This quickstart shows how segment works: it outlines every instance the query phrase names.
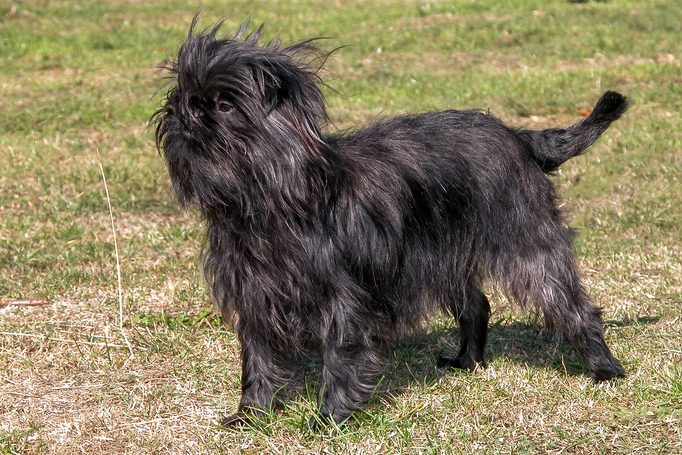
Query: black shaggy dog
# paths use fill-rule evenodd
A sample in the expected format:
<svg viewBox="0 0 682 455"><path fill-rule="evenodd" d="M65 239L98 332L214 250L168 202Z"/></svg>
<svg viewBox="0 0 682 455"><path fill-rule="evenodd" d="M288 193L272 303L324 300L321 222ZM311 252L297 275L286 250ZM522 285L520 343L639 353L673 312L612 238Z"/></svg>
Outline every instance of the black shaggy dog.
<svg viewBox="0 0 682 455"><path fill-rule="evenodd" d="M401 116L379 121L351 133L326 135L321 131L328 117L313 62L325 58L309 41L283 48L279 42L259 45L260 28L249 35L244 24L233 37L218 37L220 24L208 31L196 32L197 18L170 69L172 82L165 101L151 120L156 123L156 141L166 161L175 195L184 204L198 208L207 221L207 239L204 268L213 296L225 319L233 322L242 348L242 395L237 414L224 422L238 421L247 411L276 407L279 390L293 377L300 360L315 354L321 358L320 414L339 423L364 404L374 390L383 366L382 344L414 328L437 310L448 312L459 322L461 340L458 354L440 359L438 365L471 370L483 364L490 305L480 286L491 279L525 309L539 309L555 329L581 351L595 380L601 381L625 375L605 344L600 313L583 290L553 185L546 175L586 149L627 109L627 100L616 92L605 92L588 117L571 127L534 131L509 128L491 115L473 110L453 110Z"/></svg>

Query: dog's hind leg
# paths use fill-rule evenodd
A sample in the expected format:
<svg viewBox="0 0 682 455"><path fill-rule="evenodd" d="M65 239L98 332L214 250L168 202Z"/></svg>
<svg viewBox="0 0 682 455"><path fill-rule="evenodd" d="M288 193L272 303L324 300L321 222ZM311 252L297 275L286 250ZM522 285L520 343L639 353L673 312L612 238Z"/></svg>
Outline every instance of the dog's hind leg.
<svg viewBox="0 0 682 455"><path fill-rule="evenodd" d="M477 286L469 285L466 292L459 296L451 296L449 304L451 313L458 320L460 332L460 348L456 357L439 357L436 364L440 368L448 367L473 371L478 366L485 367L484 353L487 337L488 323L490 312L490 305L486 297Z"/></svg>
<svg viewBox="0 0 682 455"><path fill-rule="evenodd" d="M553 242L544 243L544 249L534 245L526 249L523 259L518 262L511 277L511 293L525 306L536 305L544 314L545 318L558 333L565 336L582 353L595 381L602 381L624 376L624 371L619 363L612 355L605 341L600 309L594 306L580 283L579 275L572 256L568 236L564 237Z"/></svg>

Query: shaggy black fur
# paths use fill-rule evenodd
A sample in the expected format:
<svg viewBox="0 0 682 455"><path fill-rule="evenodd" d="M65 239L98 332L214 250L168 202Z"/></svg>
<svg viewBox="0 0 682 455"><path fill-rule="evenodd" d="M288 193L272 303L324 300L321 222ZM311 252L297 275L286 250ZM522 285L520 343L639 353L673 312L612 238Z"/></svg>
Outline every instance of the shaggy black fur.
<svg viewBox="0 0 682 455"><path fill-rule="evenodd" d="M248 35L244 24L232 38L218 38L219 27L196 33L196 19L171 68L172 85L161 108L154 115L157 144L166 160L175 195L183 203L197 207L208 222L204 269L216 302L224 317L234 324L242 349L242 396L237 417L247 409L271 408L278 403L278 392L294 374L298 360L317 353L321 359L320 414L339 422L366 403L384 366L381 344L418 326L437 310L450 313L459 323L462 344L456 356L440 358L439 365L472 370L483 363L490 306L480 287L485 280L493 280L526 309L540 309L556 330L581 350L595 380L606 380L625 375L605 344L600 313L582 288L555 191L546 174L589 147L627 108L627 100L616 92L605 92L588 118L568 128L537 131L510 129L493 116L473 110L424 113L385 119L348 134L324 135L321 130L327 119L324 100L312 62L326 58L309 41L284 48L277 42L259 46L260 29Z"/></svg>

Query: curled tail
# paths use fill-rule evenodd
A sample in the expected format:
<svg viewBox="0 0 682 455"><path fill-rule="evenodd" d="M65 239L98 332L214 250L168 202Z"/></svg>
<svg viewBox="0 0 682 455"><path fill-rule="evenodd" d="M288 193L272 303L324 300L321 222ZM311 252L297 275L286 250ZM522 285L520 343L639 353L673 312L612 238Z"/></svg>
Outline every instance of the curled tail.
<svg viewBox="0 0 682 455"><path fill-rule="evenodd" d="M565 129L557 128L548 129L540 131L524 130L517 131L517 134L531 157L546 173L557 169L560 165L569 159L584 152L608 127L614 121L621 117L628 107L628 101L626 97L614 91L608 91L601 96L590 115L582 121Z"/></svg>

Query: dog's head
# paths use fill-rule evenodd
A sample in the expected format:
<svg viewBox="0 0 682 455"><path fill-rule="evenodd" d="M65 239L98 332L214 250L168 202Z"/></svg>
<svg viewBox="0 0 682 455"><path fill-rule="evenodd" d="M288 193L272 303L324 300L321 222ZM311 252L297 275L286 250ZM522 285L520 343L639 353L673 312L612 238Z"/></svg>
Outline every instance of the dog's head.
<svg viewBox="0 0 682 455"><path fill-rule="evenodd" d="M282 48L278 41L263 45L258 44L262 26L248 34L248 21L242 24L233 37L219 38L220 23L208 31L196 32L198 16L194 17L186 42L181 47L175 60L165 68L170 72L171 85L161 106L151 118L156 125L156 144L166 159L175 194L182 203L193 203L202 207L228 203L228 199L248 197L246 185L262 185L282 176L272 175L283 172L281 167L301 157L282 154L314 154L323 143L320 133L321 124L327 120L324 99L318 85L319 79L312 63L323 62L326 56L308 41Z"/></svg>

